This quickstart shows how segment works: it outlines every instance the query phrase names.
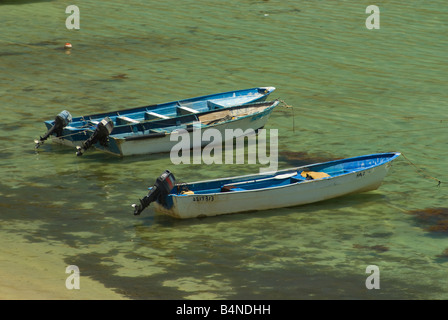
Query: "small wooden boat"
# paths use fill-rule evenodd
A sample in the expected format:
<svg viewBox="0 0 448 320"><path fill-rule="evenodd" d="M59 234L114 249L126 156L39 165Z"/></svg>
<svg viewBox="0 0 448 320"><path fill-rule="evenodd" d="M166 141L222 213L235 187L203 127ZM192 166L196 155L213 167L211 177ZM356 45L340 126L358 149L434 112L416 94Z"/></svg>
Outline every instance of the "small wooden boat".
<svg viewBox="0 0 448 320"><path fill-rule="evenodd" d="M171 119L162 120L155 123L152 122L140 125L136 131L130 126L120 128L108 136L107 140L102 143L98 138L94 145L95 149L119 156L126 156L169 152L178 144L180 139L179 135L185 134L188 137L182 137L189 143L188 149L198 146L202 147L209 144L209 141L202 140L202 132L208 129L213 129L218 130L223 142L245 135L253 133L259 129L264 127L274 109L278 106L279 100L274 101L253 103L240 106L228 107L224 109L220 109L178 117L175 120ZM95 132L89 132L90 138L77 147L77 154L80 155L93 144L89 142L93 139ZM198 137L197 132L199 132L200 141L194 141ZM229 137L227 131L233 132Z"/></svg>
<svg viewBox="0 0 448 320"><path fill-rule="evenodd" d="M91 147L104 152L119 156L126 156L170 152L172 148L179 144L179 139L183 145L181 149L190 149L194 147L202 147L211 143L202 139L202 132L208 129L218 130L222 142L253 133L265 125L274 109L278 106L279 100L260 102L218 109L189 115L179 116L174 119L166 119L155 122L139 123L138 125L115 127L112 132L109 118L104 118L97 126L95 130L84 130L70 137L74 140L66 144L64 139L60 142L76 148L78 157L82 154ZM233 133L229 137L227 134L228 130Z"/></svg>
<svg viewBox="0 0 448 320"><path fill-rule="evenodd" d="M133 204L135 216L139 214L153 201L156 211L181 219L270 209L308 204L349 194L369 191L377 189L381 184L389 169L393 160L400 156L399 152L392 152L367 155L305 166L279 171L275 173L250 175L182 184L176 184L173 174L168 170L156 180L155 186L151 187L148 195L141 199L139 204Z"/></svg>
<svg viewBox="0 0 448 320"><path fill-rule="evenodd" d="M128 130L139 131L139 125L150 122L157 123L164 120L170 120L174 121L179 117L196 114L209 111L220 110L235 106L264 101L276 89L273 87L258 87L254 88L220 93L165 103L90 115L73 118L69 112L65 110L58 114L54 120L48 120L44 122L48 130L45 135L35 141L35 148L40 147L49 137L53 137L55 142L71 146L78 146L90 136L94 131L98 129L107 135ZM124 127L128 129L119 129Z"/></svg>

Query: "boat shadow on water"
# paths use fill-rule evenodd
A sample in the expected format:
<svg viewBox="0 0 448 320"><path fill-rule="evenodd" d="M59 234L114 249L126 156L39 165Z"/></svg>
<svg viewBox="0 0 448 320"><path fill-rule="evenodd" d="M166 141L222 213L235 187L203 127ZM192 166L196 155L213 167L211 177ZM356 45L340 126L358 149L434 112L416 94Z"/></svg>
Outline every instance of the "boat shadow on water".
<svg viewBox="0 0 448 320"><path fill-rule="evenodd" d="M176 166L170 162L170 152L166 152L138 155L134 155L131 157L120 157L115 155L102 152L98 150L91 150L88 152L84 153L82 157L84 161L95 162L101 161L110 162L115 162L132 163L151 160L167 160L167 164L171 166ZM341 157L334 156L330 154L324 155L317 155L303 151L279 151L278 156L278 162L282 168L297 167L317 163L325 162L342 159ZM67 150L72 149L75 154L75 149L67 146L56 144L51 144L51 149L50 151L59 154L67 153ZM247 157L247 147L245 144L245 157ZM224 151L226 145L225 143L221 144ZM191 156L190 162L193 163L193 156ZM193 154L193 150L189 149L190 154ZM205 147L204 145L201 149L201 154ZM225 154L223 151L223 159L225 159ZM233 142L235 146L235 142L236 138Z"/></svg>
<svg viewBox="0 0 448 320"><path fill-rule="evenodd" d="M256 218L263 219L281 217L291 217L302 219L319 218L320 212L325 212L331 214L342 214L346 215L345 208L352 208L358 205L366 205L370 203L377 203L382 201L386 201L384 194L374 193L361 193L357 194L353 194L309 204L282 208L256 211L257 210L206 217L201 217L189 219L178 219L162 213L156 212L152 206L144 216L136 218L140 221L135 226L145 231L149 228L161 226L162 227L176 228L197 225L201 224L214 225L221 222L229 222L236 223L245 221Z"/></svg>

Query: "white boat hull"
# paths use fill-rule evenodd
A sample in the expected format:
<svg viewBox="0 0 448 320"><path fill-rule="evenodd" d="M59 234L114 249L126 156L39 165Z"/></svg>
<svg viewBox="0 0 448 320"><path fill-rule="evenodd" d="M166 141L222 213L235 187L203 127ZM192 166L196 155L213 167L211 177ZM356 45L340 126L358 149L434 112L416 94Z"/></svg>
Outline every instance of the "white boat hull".
<svg viewBox="0 0 448 320"><path fill-rule="evenodd" d="M176 196L171 197L173 201L172 207L168 209L158 203L154 203L156 211L181 219L198 217L213 216L232 213L263 210L302 205L325 200L349 194L369 191L377 189L381 184L389 169L390 165L389 162L382 165L364 170L328 178L315 180L308 180L288 185L266 189L251 190L234 192L222 192L203 195L199 194Z"/></svg>
<svg viewBox="0 0 448 320"><path fill-rule="evenodd" d="M218 117L218 113L228 114L232 119L201 127L194 128L190 131L185 130L168 132L154 136L142 133L126 134L121 136L117 135L113 135L109 136L108 146L101 146L98 142L94 146L96 149L119 156L127 156L148 154L165 153L169 152L183 139L188 139L185 137L179 137L179 132L184 132L190 142L189 149L196 147L204 147L212 142L202 139L203 132L209 129L218 130L223 142L249 134L253 133L257 130L264 127L273 111L279 102L270 102L245 106L244 105L239 108L221 110L211 114L211 119L209 115L199 116L199 120L208 120ZM78 140L74 141L67 139L52 137L53 142L73 147L81 146L84 140ZM235 134L231 135L227 135L225 130L230 130ZM86 139L90 136L86 133ZM201 123L197 122L198 126Z"/></svg>
<svg viewBox="0 0 448 320"><path fill-rule="evenodd" d="M120 155L125 156L146 154L163 153L170 152L175 145L179 143L180 140L175 140L171 141L171 135L165 135L167 136L143 140L134 140L128 141L124 139L116 139L120 149ZM232 130L241 129L243 133L250 129L254 130L252 132L265 126L266 122L268 121L269 115L266 115L254 121L246 118L229 123L213 126L212 128L218 130L223 138L223 142L230 139L225 139L225 130ZM194 131L188 133L190 144L190 148L193 148ZM209 141L202 141L202 138L200 142L201 148L209 144ZM236 138L239 136L233 136L230 140L234 137ZM202 132L208 129L203 129Z"/></svg>
<svg viewBox="0 0 448 320"><path fill-rule="evenodd" d="M109 120L106 127L113 127L113 134L119 132L123 133L123 130L117 130L117 128L123 128L138 124L144 124L148 122L176 119L183 115L190 114L202 113L214 110L224 110L243 105L248 105L265 101L270 94L275 90L275 87L258 87L249 89L226 92L215 94L180 100L176 100L171 102L113 111L72 118L69 112L65 110L58 115L56 119L63 119L58 122L55 120L46 120L45 124L48 130L45 136L36 141L36 148L43 144L46 139L50 136L55 143L73 147L81 147L83 142L90 137L92 133L96 130L98 124L107 117ZM110 150L99 149L115 154L120 153L118 149ZM135 129L138 131L143 129L132 128L131 134ZM56 126L56 122L59 125L63 124L63 127ZM62 132L58 132L61 128Z"/></svg>

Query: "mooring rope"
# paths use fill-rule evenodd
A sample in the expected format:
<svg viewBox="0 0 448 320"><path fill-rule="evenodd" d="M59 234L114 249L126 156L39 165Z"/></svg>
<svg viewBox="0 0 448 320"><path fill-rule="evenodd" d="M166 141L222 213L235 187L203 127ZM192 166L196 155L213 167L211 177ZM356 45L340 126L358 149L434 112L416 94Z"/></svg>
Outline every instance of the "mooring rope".
<svg viewBox="0 0 448 320"><path fill-rule="evenodd" d="M401 154L406 161L420 173L423 177L431 179L437 181L437 187L438 187L442 184L441 180L426 173L420 168L416 165L408 158L401 152ZM448 127L444 126L442 127L435 127L418 129L398 130L394 130L390 132L385 132L382 134L387 134L401 132L414 132L431 130L446 129ZM293 122L293 132L294 130L294 117L293 106L288 104L284 101L280 99L278 100L287 108L292 110ZM447 120L445 120L437 119L437 121L442 123L443 122ZM365 134L371 135L371 133L367 133ZM351 137L354 135L347 135ZM359 137L359 134L355 135Z"/></svg>
<svg viewBox="0 0 448 320"><path fill-rule="evenodd" d="M438 188L441 184L441 180L438 179L432 176L427 174L420 168L416 165L410 160L401 152L401 154L403 157L403 158L407 160L409 164L415 168L423 177L432 179L438 182L437 186Z"/></svg>
<svg viewBox="0 0 448 320"><path fill-rule="evenodd" d="M291 109L292 113L293 130L294 133L295 131L295 122L294 109L292 105L288 105L284 100L279 99L279 102L283 104L286 108Z"/></svg>
<svg viewBox="0 0 448 320"><path fill-rule="evenodd" d="M433 130L443 129L447 129L447 126L438 126L436 127L432 126L432 127L417 129L413 129L395 130L379 132L379 134L384 135L388 135L392 133L409 132L415 132ZM295 132L294 113L294 106L287 104L284 100L278 99L285 107L292 110L293 132ZM436 121L442 124L448 122L448 119L442 119L422 118L413 116L412 119L422 120L423 119L430 121ZM342 135L338 135L333 132L329 132L319 131L320 134L330 134L333 136L342 137L340 138L349 137L353 137L353 134ZM329 120L335 120L324 116L312 115L307 113L307 117L310 118ZM356 136L368 135L370 136L373 134L370 132L362 134L356 134ZM334 113L335 114L340 115L340 113L328 111L326 113L330 114ZM350 123L354 125L355 123L351 121L344 119L343 121ZM378 117L380 116L370 115L368 116L371 117L384 118L384 116ZM298 107L301 109L309 111L308 109Z"/></svg>
<svg viewBox="0 0 448 320"><path fill-rule="evenodd" d="M407 116L400 113L396 113L388 111L387 114L389 118L393 117L397 119L405 120L432 121L436 121L441 123L448 122L448 118L444 119L418 115L411 115ZM368 116L369 118L373 118L384 119L385 114L377 115L367 111L363 108L355 106L350 106L351 109L356 109L356 115L361 116ZM319 109L319 114L323 114L334 115L338 116L342 113L340 111L336 111L326 110ZM315 109L309 109L302 107L297 107L306 111L308 115L310 111L317 110ZM328 119L325 117L320 117L323 119ZM319 115L314 117L319 118Z"/></svg>

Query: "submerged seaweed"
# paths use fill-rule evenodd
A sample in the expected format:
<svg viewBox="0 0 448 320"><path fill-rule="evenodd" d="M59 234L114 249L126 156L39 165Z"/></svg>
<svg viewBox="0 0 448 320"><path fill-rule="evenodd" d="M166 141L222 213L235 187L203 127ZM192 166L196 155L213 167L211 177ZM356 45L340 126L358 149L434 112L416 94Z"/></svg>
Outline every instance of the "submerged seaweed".
<svg viewBox="0 0 448 320"><path fill-rule="evenodd" d="M385 252L389 250L389 247L387 247L383 245L379 245L367 246L358 244L354 244L353 247L353 248L360 249L367 249L379 252Z"/></svg>
<svg viewBox="0 0 448 320"><path fill-rule="evenodd" d="M3 56L9 56L22 55L26 53L21 52L0 52L0 57Z"/></svg>
<svg viewBox="0 0 448 320"><path fill-rule="evenodd" d="M426 230L430 232L448 233L448 208L438 207L440 208L428 208L421 210L414 210L407 212L410 214L415 216L417 220L422 226Z"/></svg>
<svg viewBox="0 0 448 320"><path fill-rule="evenodd" d="M52 40L46 40L37 42L33 43L28 44L30 45L35 46L47 46L60 45L60 41Z"/></svg>
<svg viewBox="0 0 448 320"><path fill-rule="evenodd" d="M120 74L112 76L112 79L128 79L128 75L126 74Z"/></svg>
<svg viewBox="0 0 448 320"><path fill-rule="evenodd" d="M443 258L447 259L448 257L448 248L446 249L439 255L436 256L439 258Z"/></svg>

